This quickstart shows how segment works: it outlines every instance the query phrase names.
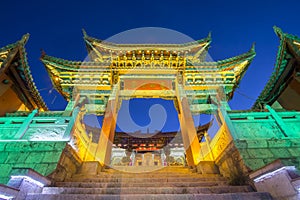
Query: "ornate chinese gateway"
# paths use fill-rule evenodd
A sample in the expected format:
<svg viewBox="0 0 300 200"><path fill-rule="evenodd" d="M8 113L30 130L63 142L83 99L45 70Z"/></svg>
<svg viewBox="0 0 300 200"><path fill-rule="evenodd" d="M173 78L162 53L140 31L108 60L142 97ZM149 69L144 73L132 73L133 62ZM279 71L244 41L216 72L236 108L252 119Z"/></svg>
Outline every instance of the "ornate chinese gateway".
<svg viewBox="0 0 300 200"><path fill-rule="evenodd" d="M256 53L253 46L244 54L215 62L206 60L211 41L211 36L200 40L178 44L137 44L115 43L92 38L84 31L84 39L89 55L87 61L70 61L50 56L43 52L41 58L55 88L68 102L65 111L49 111L34 83L26 58L25 45L29 35L25 35L19 42L0 48L0 182L9 185L0 187L0 198L24 195L24 191L19 184L21 180L32 180L37 187L49 184L47 177L51 179L53 184L78 179L91 173L100 177L101 171L114 165L119 169L130 166L135 170L176 165L186 165L195 172L203 174L217 174L227 178L234 184L246 184L246 180L251 179L258 191L269 192L276 198L291 196L297 198L300 186L297 170L299 170L300 140L299 70L300 62L300 38L282 32L278 27L273 28L280 39L280 44L274 71L262 93L255 102L253 108L243 111L232 111L228 104ZM135 98L171 100L176 109L180 126L178 133L162 131L142 133L138 130L117 132L116 128L119 110L123 101ZM215 116L216 120L200 126L194 124L193 115L208 114ZM100 127L94 127L86 124L84 116L91 114L104 117ZM213 123L218 123L219 128L215 135L210 137L207 132ZM273 188L284 188L280 194ZM280 181L276 181L273 176L280 177ZM20 188L19 192L10 187Z"/></svg>
<svg viewBox="0 0 300 200"><path fill-rule="evenodd" d="M211 41L210 35L204 39L182 44L116 44L92 38L84 32L84 38L89 54L90 62L72 62L48 56L44 54L42 60L46 67L55 88L73 105L77 105L77 101L84 101L85 113L95 113L99 115L105 115L98 143L91 144L88 151L90 155L84 157L89 160L99 160L101 164L110 163L112 145L115 137L115 129L118 110L123 99L138 98L160 98L173 100L178 113L184 147L186 151L187 161L190 166L197 165L200 160L200 146L192 116L192 114L207 113L214 113L217 109L217 105L211 104L212 100L218 103L217 94L221 87L224 91L224 101L231 99L234 91L255 55L254 46L248 52L239 56L216 62L206 62L205 57ZM146 142L134 144L139 147ZM143 146L144 149L151 146Z"/></svg>

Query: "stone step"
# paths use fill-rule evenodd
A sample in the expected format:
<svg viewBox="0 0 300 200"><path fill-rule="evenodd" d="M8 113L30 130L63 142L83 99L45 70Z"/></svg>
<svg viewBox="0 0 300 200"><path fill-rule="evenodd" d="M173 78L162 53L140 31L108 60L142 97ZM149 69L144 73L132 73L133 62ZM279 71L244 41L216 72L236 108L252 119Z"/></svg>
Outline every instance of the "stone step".
<svg viewBox="0 0 300 200"><path fill-rule="evenodd" d="M130 187L108 188L94 188L62 187L44 187L42 193L43 194L111 194L115 195L120 194L213 194L230 193L253 192L252 188L249 186L223 186L201 187L166 187L162 186L163 187Z"/></svg>
<svg viewBox="0 0 300 200"><path fill-rule="evenodd" d="M171 173L165 174L167 173L148 174L129 174L125 173L121 174L111 173L113 174L105 173L101 173L96 175L90 174L76 174L71 178L93 178L97 177L104 178L159 178L163 177L172 178L178 177L179 178L202 178L223 178L219 175L211 174L202 175L204 174L185 174Z"/></svg>
<svg viewBox="0 0 300 200"><path fill-rule="evenodd" d="M161 187L162 185L163 184L157 184L157 182L137 183L133 182L130 183L126 182L115 183L117 182L105 183L84 182L58 182L54 185L57 187L73 187L94 188L107 188L112 187L110 188L121 187ZM227 181L200 181L196 182L164 182L163 185L164 187L201 187L218 186L227 185Z"/></svg>
<svg viewBox="0 0 300 200"><path fill-rule="evenodd" d="M175 172L183 173L181 172L191 173L191 171L189 168L179 167L174 168L166 167L162 168L144 167L113 167L115 168L106 169L103 171L108 172L118 173L116 172L138 173L158 173L172 172L177 173Z"/></svg>
<svg viewBox="0 0 300 200"><path fill-rule="evenodd" d="M34 200L38 199L49 200L56 199L56 200L103 199L107 199L111 200L118 199L142 200L155 199L178 199L182 200L189 199L214 200L253 200L262 199L267 200L273 198L267 193L254 192L251 186L228 186L228 179L217 174L202 174L192 173L188 168L178 167L168 167L153 171L146 172L142 170L149 170L139 167L129 169L132 170L137 169L139 173L135 173L120 171L113 169L106 169L98 174L76 174L69 179L63 182L56 182L54 187L44 187L41 194L28 194L26 200Z"/></svg>
<svg viewBox="0 0 300 200"><path fill-rule="evenodd" d="M123 171L125 168L125 170L130 169L128 170L132 169L136 170L141 169L149 169L159 171L175 171L190 170L190 168L189 167L181 166L112 166L108 168L105 168L105 170L118 170Z"/></svg>
<svg viewBox="0 0 300 200"><path fill-rule="evenodd" d="M138 170L134 171L125 171L111 170L107 170L109 171L105 170L102 172L107 173L114 173L119 174L117 173L121 174L125 173L132 174L137 174L141 173L146 174L163 174L168 173L183 174L181 173L186 174L191 174L195 173L189 170L182 169L182 170L175 171L169 170L159 171L161 170L157 171L153 171L143 172Z"/></svg>
<svg viewBox="0 0 300 200"><path fill-rule="evenodd" d="M151 182L161 183L170 182L190 182L209 181L226 181L227 179L223 177L169 177L153 178L150 177L146 178L132 177L134 178L120 177L111 177L113 178L105 177L98 177L94 175L93 177L89 176L79 177L74 177L65 181L70 182L103 182L107 183L112 182L124 182L129 183L134 182L138 183Z"/></svg>
<svg viewBox="0 0 300 200"><path fill-rule="evenodd" d="M112 195L78 194L28 194L25 200L80 200L84 199L93 200L99 199L104 200L167 200L165 199L174 200L192 200L196 199L207 200L261 200L273 200L269 193L254 192L252 193L237 193L215 194L146 194L148 195L143 194L139 194L135 195L131 194L126 195L124 194Z"/></svg>
<svg viewBox="0 0 300 200"><path fill-rule="evenodd" d="M145 173L193 173L190 169L184 168L180 168L173 170L175 169L162 169L156 170L158 169L153 169L151 170L150 168L145 171L145 169L143 168L121 168L117 169L104 169L103 172L112 173L140 173L138 172Z"/></svg>

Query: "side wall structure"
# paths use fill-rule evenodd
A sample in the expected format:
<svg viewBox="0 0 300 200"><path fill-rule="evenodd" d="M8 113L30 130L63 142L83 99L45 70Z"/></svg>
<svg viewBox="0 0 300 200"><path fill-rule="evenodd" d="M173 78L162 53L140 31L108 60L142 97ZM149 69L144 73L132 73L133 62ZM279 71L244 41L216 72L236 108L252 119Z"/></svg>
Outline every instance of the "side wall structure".
<svg viewBox="0 0 300 200"><path fill-rule="evenodd" d="M35 110L30 113L26 112L9 114L5 117L0 117L0 183L6 184L10 177L10 174L13 168L30 168L43 175L46 176L50 174L55 170L60 159L63 151L69 141L71 131L74 123L73 116L63 117L61 113L51 112L39 113Z"/></svg>
<svg viewBox="0 0 300 200"><path fill-rule="evenodd" d="M201 147L202 161L214 161L219 168L221 174L227 177L237 176L243 172L245 176L251 172L263 167L278 159L280 159L283 164L289 166L294 166L300 171L300 112L294 111L287 111L275 112L273 109L269 108L271 110L261 112L249 111L242 112L232 111L223 112L223 123L218 132L211 141L202 142Z"/></svg>
<svg viewBox="0 0 300 200"><path fill-rule="evenodd" d="M259 112L237 113L230 113L229 116L237 135L237 137L234 142L244 161L246 166L252 170L256 170L269 164L275 160L279 159L286 165L290 165L295 166L299 171L300 167L300 112L292 111L275 112L274 110L270 110L270 112Z"/></svg>

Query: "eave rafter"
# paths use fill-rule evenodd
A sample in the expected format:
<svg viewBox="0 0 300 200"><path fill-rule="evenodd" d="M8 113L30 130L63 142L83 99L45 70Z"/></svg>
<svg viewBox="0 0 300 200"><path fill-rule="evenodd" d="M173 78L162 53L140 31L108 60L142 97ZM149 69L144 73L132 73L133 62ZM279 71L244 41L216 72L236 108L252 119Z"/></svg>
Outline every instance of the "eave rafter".
<svg viewBox="0 0 300 200"><path fill-rule="evenodd" d="M245 63L250 64L256 54L255 49L255 45L253 44L250 50L247 52L243 54L237 56L222 60L214 62L197 62L187 63L187 66L188 70L193 71L193 70L197 71L201 70L202 71L215 71L219 72L226 71L233 71L241 73L245 71L246 70L248 65L244 65L247 64Z"/></svg>
<svg viewBox="0 0 300 200"><path fill-rule="evenodd" d="M75 72L87 70L88 71L97 71L110 70L110 65L109 63L97 62L89 62L75 61L71 61L59 58L53 57L45 54L41 56L41 61L45 64L46 68L54 72L55 71L73 71Z"/></svg>
<svg viewBox="0 0 300 200"><path fill-rule="evenodd" d="M105 63L95 62L90 62L70 61L58 58L53 57L43 54L41 60L45 66L48 73L51 79L53 86L63 95L65 99L70 100L74 87L75 85L79 89L100 90L111 90L111 72L110 65L105 65Z"/></svg>
<svg viewBox="0 0 300 200"><path fill-rule="evenodd" d="M5 47L0 49L0 70L2 67L3 62L7 59L7 58L12 48L7 48L7 46Z"/></svg>
<svg viewBox="0 0 300 200"><path fill-rule="evenodd" d="M215 62L212 62L188 63L184 72L185 74L186 89L190 88L194 90L196 89L202 90L206 88L212 87L213 85L217 87L222 86L226 89L226 94L228 94L228 99L232 98L234 90L237 86L244 75L248 67L251 63L256 54L254 44L249 51L241 55L227 59Z"/></svg>

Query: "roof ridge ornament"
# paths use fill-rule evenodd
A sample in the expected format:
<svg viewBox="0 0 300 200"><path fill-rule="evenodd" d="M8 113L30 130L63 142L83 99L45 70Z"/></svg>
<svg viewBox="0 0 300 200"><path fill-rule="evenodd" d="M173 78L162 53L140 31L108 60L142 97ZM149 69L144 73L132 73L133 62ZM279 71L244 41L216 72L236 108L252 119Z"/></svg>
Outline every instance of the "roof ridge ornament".
<svg viewBox="0 0 300 200"><path fill-rule="evenodd" d="M10 50L18 46L19 45L25 46L25 45L27 42L29 38L30 34L28 33L26 34L24 34L21 38L21 39L13 43L12 43L0 48L0 51Z"/></svg>
<svg viewBox="0 0 300 200"><path fill-rule="evenodd" d="M27 42L29 38L30 34L28 33L27 33L23 35L21 39L22 40L17 41L23 45L25 45Z"/></svg>
<svg viewBox="0 0 300 200"><path fill-rule="evenodd" d="M83 38L88 37L87 33L84 28L82 28Z"/></svg>
<svg viewBox="0 0 300 200"><path fill-rule="evenodd" d="M212 39L211 35L212 37L212 31L209 31L207 38L208 41L209 39L210 43Z"/></svg>
<svg viewBox="0 0 300 200"><path fill-rule="evenodd" d="M256 43L257 42L253 42L251 47L250 51L255 51Z"/></svg>
<svg viewBox="0 0 300 200"><path fill-rule="evenodd" d="M273 29L277 36L281 38L282 37L284 33L283 33L282 29L275 25L274 24Z"/></svg>

